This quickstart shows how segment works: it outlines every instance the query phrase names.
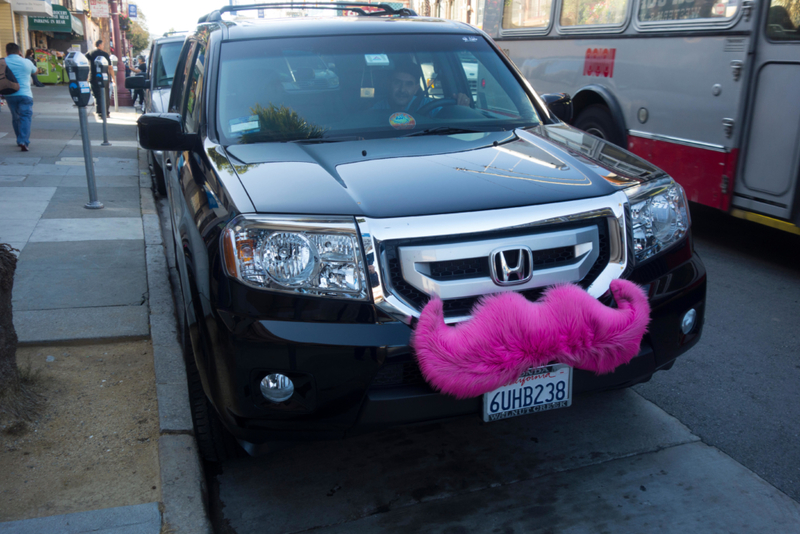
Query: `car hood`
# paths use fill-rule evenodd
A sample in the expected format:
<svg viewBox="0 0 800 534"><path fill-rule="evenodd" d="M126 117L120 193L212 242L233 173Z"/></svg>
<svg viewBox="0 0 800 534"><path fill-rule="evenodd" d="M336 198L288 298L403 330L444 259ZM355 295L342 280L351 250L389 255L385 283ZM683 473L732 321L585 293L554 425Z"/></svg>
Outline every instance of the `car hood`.
<svg viewBox="0 0 800 534"><path fill-rule="evenodd" d="M664 175L659 169L618 147L566 125L559 124L514 131L321 143L262 143L227 147L228 161L237 173L258 212L368 216L378 218L474 211L553 203L608 195L622 188ZM218 158L211 164L220 165Z"/></svg>

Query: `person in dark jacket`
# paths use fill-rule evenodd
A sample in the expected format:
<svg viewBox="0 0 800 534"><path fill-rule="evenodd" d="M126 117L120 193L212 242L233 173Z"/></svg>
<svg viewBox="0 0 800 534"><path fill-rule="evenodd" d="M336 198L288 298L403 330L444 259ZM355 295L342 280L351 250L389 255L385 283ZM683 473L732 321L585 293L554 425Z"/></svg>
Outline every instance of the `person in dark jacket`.
<svg viewBox="0 0 800 534"><path fill-rule="evenodd" d="M147 67L145 57L141 55L137 57L138 65L131 67L131 72L138 76L146 77L146 73ZM135 89L133 99L135 109L137 106L136 101L139 100L139 105L144 112L144 101L145 97L143 89Z"/></svg>
<svg viewBox="0 0 800 534"><path fill-rule="evenodd" d="M102 96L101 90L105 95L106 107L108 108L110 101L109 91L110 83L114 76L110 56L104 49L104 42L98 39L95 44L96 48L85 57L90 61L91 71L90 83L96 103L96 108L99 119L102 120L101 102ZM108 81L102 90L97 82L95 59L100 56L105 57L108 63ZM110 117L110 112L106 108L107 117Z"/></svg>

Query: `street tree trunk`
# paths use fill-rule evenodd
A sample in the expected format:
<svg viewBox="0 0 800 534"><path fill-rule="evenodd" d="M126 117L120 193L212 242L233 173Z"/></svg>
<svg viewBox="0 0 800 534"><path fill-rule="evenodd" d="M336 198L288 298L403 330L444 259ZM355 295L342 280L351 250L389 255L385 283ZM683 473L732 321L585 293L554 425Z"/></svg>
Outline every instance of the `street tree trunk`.
<svg viewBox="0 0 800 534"><path fill-rule="evenodd" d="M17 260L10 245L0 243L0 415L6 415L12 418L30 419L33 415L38 402L38 396L22 381L16 359L16 351L18 339L13 325L12 304L12 289Z"/></svg>
<svg viewBox="0 0 800 534"><path fill-rule="evenodd" d="M13 325L12 304L12 294L13 282L17 259L9 245L0 243L0 392L5 392L19 382L19 374L16 361L17 336Z"/></svg>

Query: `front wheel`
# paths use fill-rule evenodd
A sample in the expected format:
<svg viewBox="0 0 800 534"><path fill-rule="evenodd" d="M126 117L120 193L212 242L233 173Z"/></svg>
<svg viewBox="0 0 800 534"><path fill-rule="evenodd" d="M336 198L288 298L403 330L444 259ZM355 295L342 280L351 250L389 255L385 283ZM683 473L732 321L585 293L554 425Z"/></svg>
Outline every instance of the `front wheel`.
<svg viewBox="0 0 800 534"><path fill-rule="evenodd" d="M151 153L150 159L152 168L152 179L154 190L157 191L160 196L165 197L167 193L166 188L165 176L163 170L158 163Z"/></svg>
<svg viewBox="0 0 800 534"><path fill-rule="evenodd" d="M625 147L625 136L620 127L616 124L609 111L604 105L595 104L587 107L581 111L573 125L577 128L595 136L608 141L620 147Z"/></svg>
<svg viewBox="0 0 800 534"><path fill-rule="evenodd" d="M188 323L184 314L184 323L183 342L190 404L195 436L201 456L207 461L217 463L229 459L242 457L247 455L233 436L223 425L214 407L205 394L188 333Z"/></svg>

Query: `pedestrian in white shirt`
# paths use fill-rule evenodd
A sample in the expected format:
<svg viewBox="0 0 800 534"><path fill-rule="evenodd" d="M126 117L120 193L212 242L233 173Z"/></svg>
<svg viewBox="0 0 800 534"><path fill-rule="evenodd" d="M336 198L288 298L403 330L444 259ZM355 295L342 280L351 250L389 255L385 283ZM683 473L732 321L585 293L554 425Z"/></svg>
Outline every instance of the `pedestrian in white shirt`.
<svg viewBox="0 0 800 534"><path fill-rule="evenodd" d="M30 61L22 57L19 46L14 42L6 44L6 64L14 74L20 87L18 91L4 97L12 114L12 121L17 143L23 152L27 152L29 148L32 117L33 99L31 89L31 76L37 73L37 67Z"/></svg>

